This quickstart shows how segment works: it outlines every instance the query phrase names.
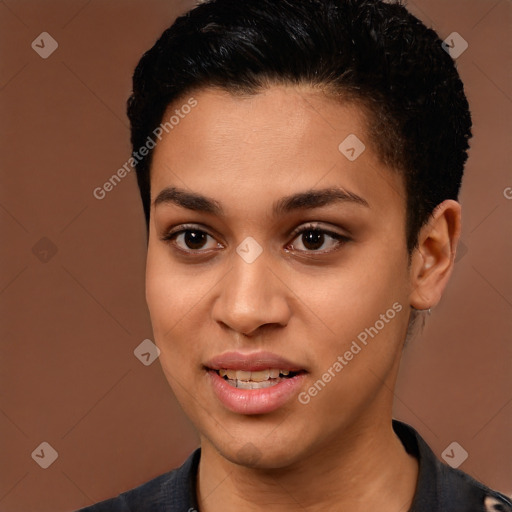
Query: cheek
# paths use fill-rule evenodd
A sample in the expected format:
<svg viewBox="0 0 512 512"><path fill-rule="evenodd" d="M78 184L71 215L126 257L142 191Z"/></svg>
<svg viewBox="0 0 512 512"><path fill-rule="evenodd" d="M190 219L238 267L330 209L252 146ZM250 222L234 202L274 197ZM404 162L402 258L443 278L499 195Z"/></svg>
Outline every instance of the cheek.
<svg viewBox="0 0 512 512"><path fill-rule="evenodd" d="M361 346L361 352L354 359L368 363L373 359L380 365L390 365L403 338L407 324L408 299L407 276L407 258L398 249L383 255L381 250L376 246L370 251L360 251L357 257L322 278L322 286L310 282L303 294L307 293L307 303L311 310L315 312L322 321L320 326L330 342L317 344L316 354L322 358L321 364L328 367L335 360L337 355L343 355L351 346L354 340Z"/></svg>
<svg viewBox="0 0 512 512"><path fill-rule="evenodd" d="M407 308L401 266L377 265L371 270L362 264L361 268L333 273L333 278L324 280L322 290L310 286L308 293L308 306L317 313L322 322L307 322L303 329L314 342L315 357L312 376L301 398L303 404L308 402L303 413L310 417L323 417L326 424L338 425L364 409L379 392L382 387L382 381L388 381L400 356L401 346L407 325ZM388 387L392 387L389 380Z"/></svg>
<svg viewBox="0 0 512 512"><path fill-rule="evenodd" d="M184 375L189 372L195 372L200 366L202 346L198 340L207 338L202 332L209 329L211 314L210 297L219 283L219 274L195 266L180 264L173 260L166 247L149 243L146 267L146 299L156 344L161 351L160 360L164 370L177 375Z"/></svg>
<svg viewBox="0 0 512 512"><path fill-rule="evenodd" d="M191 333L187 328L187 321L199 299L197 290L190 284L190 279L177 269L165 251L149 246L146 267L146 300L150 315L155 341L161 352L160 359L163 367L179 367L178 362L189 353L194 344L187 343Z"/></svg>
<svg viewBox="0 0 512 512"><path fill-rule="evenodd" d="M197 270L175 263L166 247L156 243L149 243L146 266L146 299L154 328L160 333L164 333L173 327L178 322L183 321L189 312L193 312L193 308L199 304L203 293L203 280L197 278Z"/></svg>
<svg viewBox="0 0 512 512"><path fill-rule="evenodd" d="M175 274L172 273L172 269L160 258L155 255L155 251L149 250L148 255L146 269L146 299L155 335L158 337L172 326L183 313L180 308L184 305L178 299L180 293L176 293L177 286Z"/></svg>
<svg viewBox="0 0 512 512"><path fill-rule="evenodd" d="M406 263L402 263L398 257L391 257L379 260L379 254L368 256L362 255L352 263L331 273L328 279L324 279L324 286L316 293L309 291L308 297L316 302L322 314L327 316L334 325L359 324L367 324L374 321L397 301L402 302L407 295L407 275L405 271Z"/></svg>

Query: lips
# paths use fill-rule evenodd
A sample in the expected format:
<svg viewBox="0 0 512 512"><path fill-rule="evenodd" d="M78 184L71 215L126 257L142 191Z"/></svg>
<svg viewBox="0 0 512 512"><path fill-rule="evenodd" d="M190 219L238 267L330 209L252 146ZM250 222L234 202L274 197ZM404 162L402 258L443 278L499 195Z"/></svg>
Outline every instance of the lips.
<svg viewBox="0 0 512 512"><path fill-rule="evenodd" d="M204 364L207 369L216 370L240 370L254 372L270 369L285 370L292 372L307 371L299 365L285 358L269 352L260 352L245 354L238 352L227 352L211 359Z"/></svg>
<svg viewBox="0 0 512 512"><path fill-rule="evenodd" d="M249 354L244 354L237 352L229 352L213 358L207 362L204 366L208 373L213 391L222 404L231 411L241 414L262 414L271 412L283 406L299 391L307 371L299 365L280 356L267 352L260 352Z"/></svg>

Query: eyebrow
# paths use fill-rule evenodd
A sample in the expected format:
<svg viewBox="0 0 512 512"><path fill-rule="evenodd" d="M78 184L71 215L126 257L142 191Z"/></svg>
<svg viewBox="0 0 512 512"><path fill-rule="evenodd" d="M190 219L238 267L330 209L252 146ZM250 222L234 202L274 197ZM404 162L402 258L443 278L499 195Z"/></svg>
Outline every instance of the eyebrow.
<svg viewBox="0 0 512 512"><path fill-rule="evenodd" d="M330 187L321 189L311 189L283 197L274 203L272 210L273 216L278 216L298 210L311 209L333 204L342 203L351 203L370 208L368 202L363 198L356 194L339 187ZM214 199L200 194L176 187L165 187L157 196L153 202L153 207L163 204L174 204L185 209L207 213L219 216L224 216L224 212L220 203Z"/></svg>

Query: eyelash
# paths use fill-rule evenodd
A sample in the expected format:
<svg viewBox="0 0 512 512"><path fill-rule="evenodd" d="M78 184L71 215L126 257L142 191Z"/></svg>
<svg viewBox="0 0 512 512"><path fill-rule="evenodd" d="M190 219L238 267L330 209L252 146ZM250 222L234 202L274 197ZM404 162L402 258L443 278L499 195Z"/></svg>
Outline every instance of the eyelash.
<svg viewBox="0 0 512 512"><path fill-rule="evenodd" d="M299 252L306 253L315 254L327 254L335 251L341 247L345 243L349 241L349 237L324 228L319 227L318 223L310 223L302 226L293 231L290 237L294 240L304 233L309 232L314 232L331 237L337 242L333 249L325 250L299 250Z"/></svg>
<svg viewBox="0 0 512 512"><path fill-rule="evenodd" d="M313 231L323 235L327 235L332 238L337 242L333 249L325 250L296 250L297 252L309 255L322 254L327 254L336 251L343 245L350 240L347 236L319 227L318 224L312 223L301 226L291 233L292 241L304 233ZM179 230L168 232L161 237L161 240L175 246L177 250L191 256L198 256L210 251L208 250L201 250L185 249L178 247L174 241L179 235L189 232L203 233L213 238L215 238L203 229L198 228L197 225L187 224L180 226Z"/></svg>

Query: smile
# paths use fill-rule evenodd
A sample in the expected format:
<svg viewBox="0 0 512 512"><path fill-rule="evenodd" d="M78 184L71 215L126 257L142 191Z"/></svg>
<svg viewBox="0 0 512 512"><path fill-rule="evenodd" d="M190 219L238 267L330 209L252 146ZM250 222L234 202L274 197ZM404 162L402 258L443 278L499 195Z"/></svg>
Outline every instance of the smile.
<svg viewBox="0 0 512 512"><path fill-rule="evenodd" d="M224 407L233 412L245 415L264 414L276 411L290 402L296 397L302 388L308 372L307 368L298 362L291 361L280 355L264 351L246 353L240 352L225 352L210 359L203 364L203 369L209 377L208 381L213 394Z"/></svg>
<svg viewBox="0 0 512 512"><path fill-rule="evenodd" d="M294 377L298 372L292 372L288 370L272 369L268 369L257 371L250 371L227 369L220 369L216 371L224 380L233 387L243 389L260 389L274 386L280 383L282 379L286 379Z"/></svg>

